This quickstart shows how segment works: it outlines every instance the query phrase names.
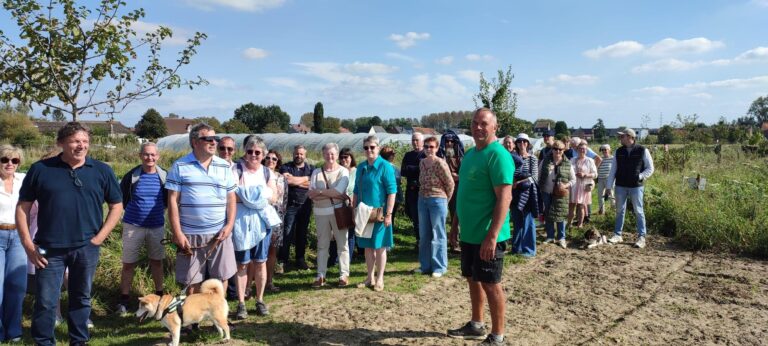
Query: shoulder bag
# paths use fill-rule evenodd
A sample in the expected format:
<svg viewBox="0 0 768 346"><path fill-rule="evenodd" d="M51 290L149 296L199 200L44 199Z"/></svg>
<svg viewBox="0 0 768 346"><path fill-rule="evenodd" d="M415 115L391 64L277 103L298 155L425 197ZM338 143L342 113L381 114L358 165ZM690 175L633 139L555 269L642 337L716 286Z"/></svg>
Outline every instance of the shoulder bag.
<svg viewBox="0 0 768 346"><path fill-rule="evenodd" d="M334 215L337 226L339 230L349 229L354 227L354 211L352 207L348 204L348 198L345 194L345 197L342 202L342 206L338 208L334 208ZM326 188L330 189L330 185L328 181L327 177L322 166L318 168L321 170L321 171L326 184ZM334 200L330 198L332 205L335 205Z"/></svg>

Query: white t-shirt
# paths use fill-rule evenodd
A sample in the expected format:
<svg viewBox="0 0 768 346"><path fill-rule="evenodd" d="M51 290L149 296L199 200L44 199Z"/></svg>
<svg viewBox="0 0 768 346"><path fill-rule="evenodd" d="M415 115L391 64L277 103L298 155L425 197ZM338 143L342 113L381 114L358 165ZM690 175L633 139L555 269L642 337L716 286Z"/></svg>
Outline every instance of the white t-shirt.
<svg viewBox="0 0 768 346"><path fill-rule="evenodd" d="M339 165L337 169L330 171L325 171L325 176L327 177L330 187L327 187L321 170L323 169L321 166L313 170L310 180L310 185L309 190L324 189L332 188L342 194L346 194L347 187L349 183L349 171L344 167ZM331 203L330 199L325 199L313 201L313 212L317 215L333 215L333 209L336 207L340 207L343 200L334 198L334 204Z"/></svg>
<svg viewBox="0 0 768 346"><path fill-rule="evenodd" d="M19 197L19 191L25 176L25 173L14 173L12 190L10 194L5 190L4 186L0 187L0 223L5 224L15 224L15 213L16 207Z"/></svg>

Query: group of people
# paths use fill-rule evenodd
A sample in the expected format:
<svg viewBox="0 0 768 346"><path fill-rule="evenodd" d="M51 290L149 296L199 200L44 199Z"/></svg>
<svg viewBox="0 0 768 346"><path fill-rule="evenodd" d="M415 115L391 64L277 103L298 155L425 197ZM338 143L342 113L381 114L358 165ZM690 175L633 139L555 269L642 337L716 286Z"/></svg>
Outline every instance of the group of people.
<svg viewBox="0 0 768 346"><path fill-rule="evenodd" d="M451 337L484 338L485 345L503 343L505 298L501 283L504 255L509 246L513 252L533 257L536 251L535 218L543 217L547 235L545 243L556 242L565 248L565 228L575 219L578 227L588 218L595 177L600 198L600 214L615 194L617 217L612 243L622 242L621 234L627 197L631 199L638 222L637 247L645 247L645 227L642 205L643 183L654 171L649 151L635 143L635 131L628 129L620 134L622 146L613 157L607 144L600 147L601 157L591 152L586 142L573 138L569 151L549 133L545 134L546 147L535 157L527 134L505 138L501 144L496 137L497 121L493 111L481 107L473 115L471 131L476 146L466 151L458 135L449 131L439 139L415 133L412 138L413 150L405 154L399 171L392 163L394 152L380 146L377 136L367 136L363 143L364 160L358 165L350 147L341 149L333 142L322 146L323 164L315 167L306 161L306 149L300 145L293 149L293 161L283 163L279 152L269 149L257 135L246 136L242 144L243 157L233 157L238 150L234 138L217 136L213 128L203 123L193 126L188 134L191 151L166 169L157 165L160 158L156 143L142 143L139 155L141 162L118 181L109 165L89 157L90 131L75 121L67 124L56 135L61 152L32 164L26 175L16 171L24 158L21 150L7 145L0 147L0 174L4 183L0 195L0 260L2 264L0 341L15 341L21 338L21 305L26 287L27 262L36 269L33 291L35 296L31 333L37 345L55 345L54 331L60 291L68 269L69 302L67 323L71 345L86 344L91 306L91 290L101 245L122 218L122 267L118 313L128 312L132 279L142 251L145 246L156 295L163 295L164 226L168 221L176 251L175 280L191 294L197 292L203 279L222 279L238 303L235 317L247 318L246 297L253 296L257 315L270 313L263 299L265 290L277 291L272 278L288 269L291 245L295 254L294 268L307 269L305 254L310 214L314 214L317 238L317 273L312 287L326 286L329 263L339 263L338 287L349 286L349 267L356 247L364 249L367 276L358 286L383 291L388 249L393 246L393 213L396 209L400 175L406 178L405 210L417 231L419 268L415 272L440 277L448 271L447 246L461 252L461 275L467 278L472 304L472 319L460 328L447 331ZM336 213L347 203L367 217L348 229L338 227ZM488 335L482 316L486 299L491 307L492 327ZM102 206L108 204L106 220ZM510 232L510 215L515 229Z"/></svg>

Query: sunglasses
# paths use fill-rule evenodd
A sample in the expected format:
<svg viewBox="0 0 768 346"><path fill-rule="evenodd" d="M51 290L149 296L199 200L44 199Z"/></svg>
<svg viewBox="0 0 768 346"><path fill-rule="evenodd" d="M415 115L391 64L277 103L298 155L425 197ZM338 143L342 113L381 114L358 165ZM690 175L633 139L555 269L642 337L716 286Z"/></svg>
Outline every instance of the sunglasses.
<svg viewBox="0 0 768 346"><path fill-rule="evenodd" d="M262 154L262 151L256 150L246 150L246 154L248 155L259 156Z"/></svg>
<svg viewBox="0 0 768 346"><path fill-rule="evenodd" d="M225 151L231 153L235 151L235 148L232 147L220 146L218 148L219 151Z"/></svg>
<svg viewBox="0 0 768 346"><path fill-rule="evenodd" d="M18 158L13 158L3 157L1 158L0 159L0 163L5 164L6 164L9 162L10 162L15 165L21 164L20 163L20 159Z"/></svg>
<svg viewBox="0 0 768 346"><path fill-rule="evenodd" d="M363 146L363 149L366 151L370 150L372 151L377 147L374 145L370 146Z"/></svg>
<svg viewBox="0 0 768 346"><path fill-rule="evenodd" d="M266 160L270 160L274 162L277 162L278 160L278 158L276 157L272 157L268 156L267 155Z"/></svg>
<svg viewBox="0 0 768 346"><path fill-rule="evenodd" d="M609 151L606 149L600 149L600 151Z"/></svg>
<svg viewBox="0 0 768 346"><path fill-rule="evenodd" d="M565 149L559 148L553 148L552 151L557 151L561 152Z"/></svg>
<svg viewBox="0 0 768 346"><path fill-rule="evenodd" d="M437 148L437 146L433 145L426 145L423 147L431 149Z"/></svg>
<svg viewBox="0 0 768 346"><path fill-rule="evenodd" d="M75 171L76 170L70 170L70 176L73 180L74 185L79 188L83 186L82 182L77 175Z"/></svg>
<svg viewBox="0 0 768 346"><path fill-rule="evenodd" d="M200 140L208 142L219 142L221 138L218 136L201 136L203 137L198 137L198 140Z"/></svg>
<svg viewBox="0 0 768 346"><path fill-rule="evenodd" d="M351 159L351 156L345 155L343 156L341 156L340 159Z"/></svg>

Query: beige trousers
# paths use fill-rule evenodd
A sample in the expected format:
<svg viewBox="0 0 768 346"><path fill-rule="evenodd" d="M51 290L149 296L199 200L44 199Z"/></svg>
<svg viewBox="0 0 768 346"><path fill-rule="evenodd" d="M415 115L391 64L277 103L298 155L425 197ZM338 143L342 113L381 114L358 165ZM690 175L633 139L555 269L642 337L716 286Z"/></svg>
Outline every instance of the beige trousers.
<svg viewBox="0 0 768 346"><path fill-rule="evenodd" d="M347 237L347 229L339 230L336 224L334 215L315 215L315 220L317 231L317 276L326 278L327 266L329 255L330 242L333 237L336 240L338 260L340 268L340 277L349 277L349 253Z"/></svg>

